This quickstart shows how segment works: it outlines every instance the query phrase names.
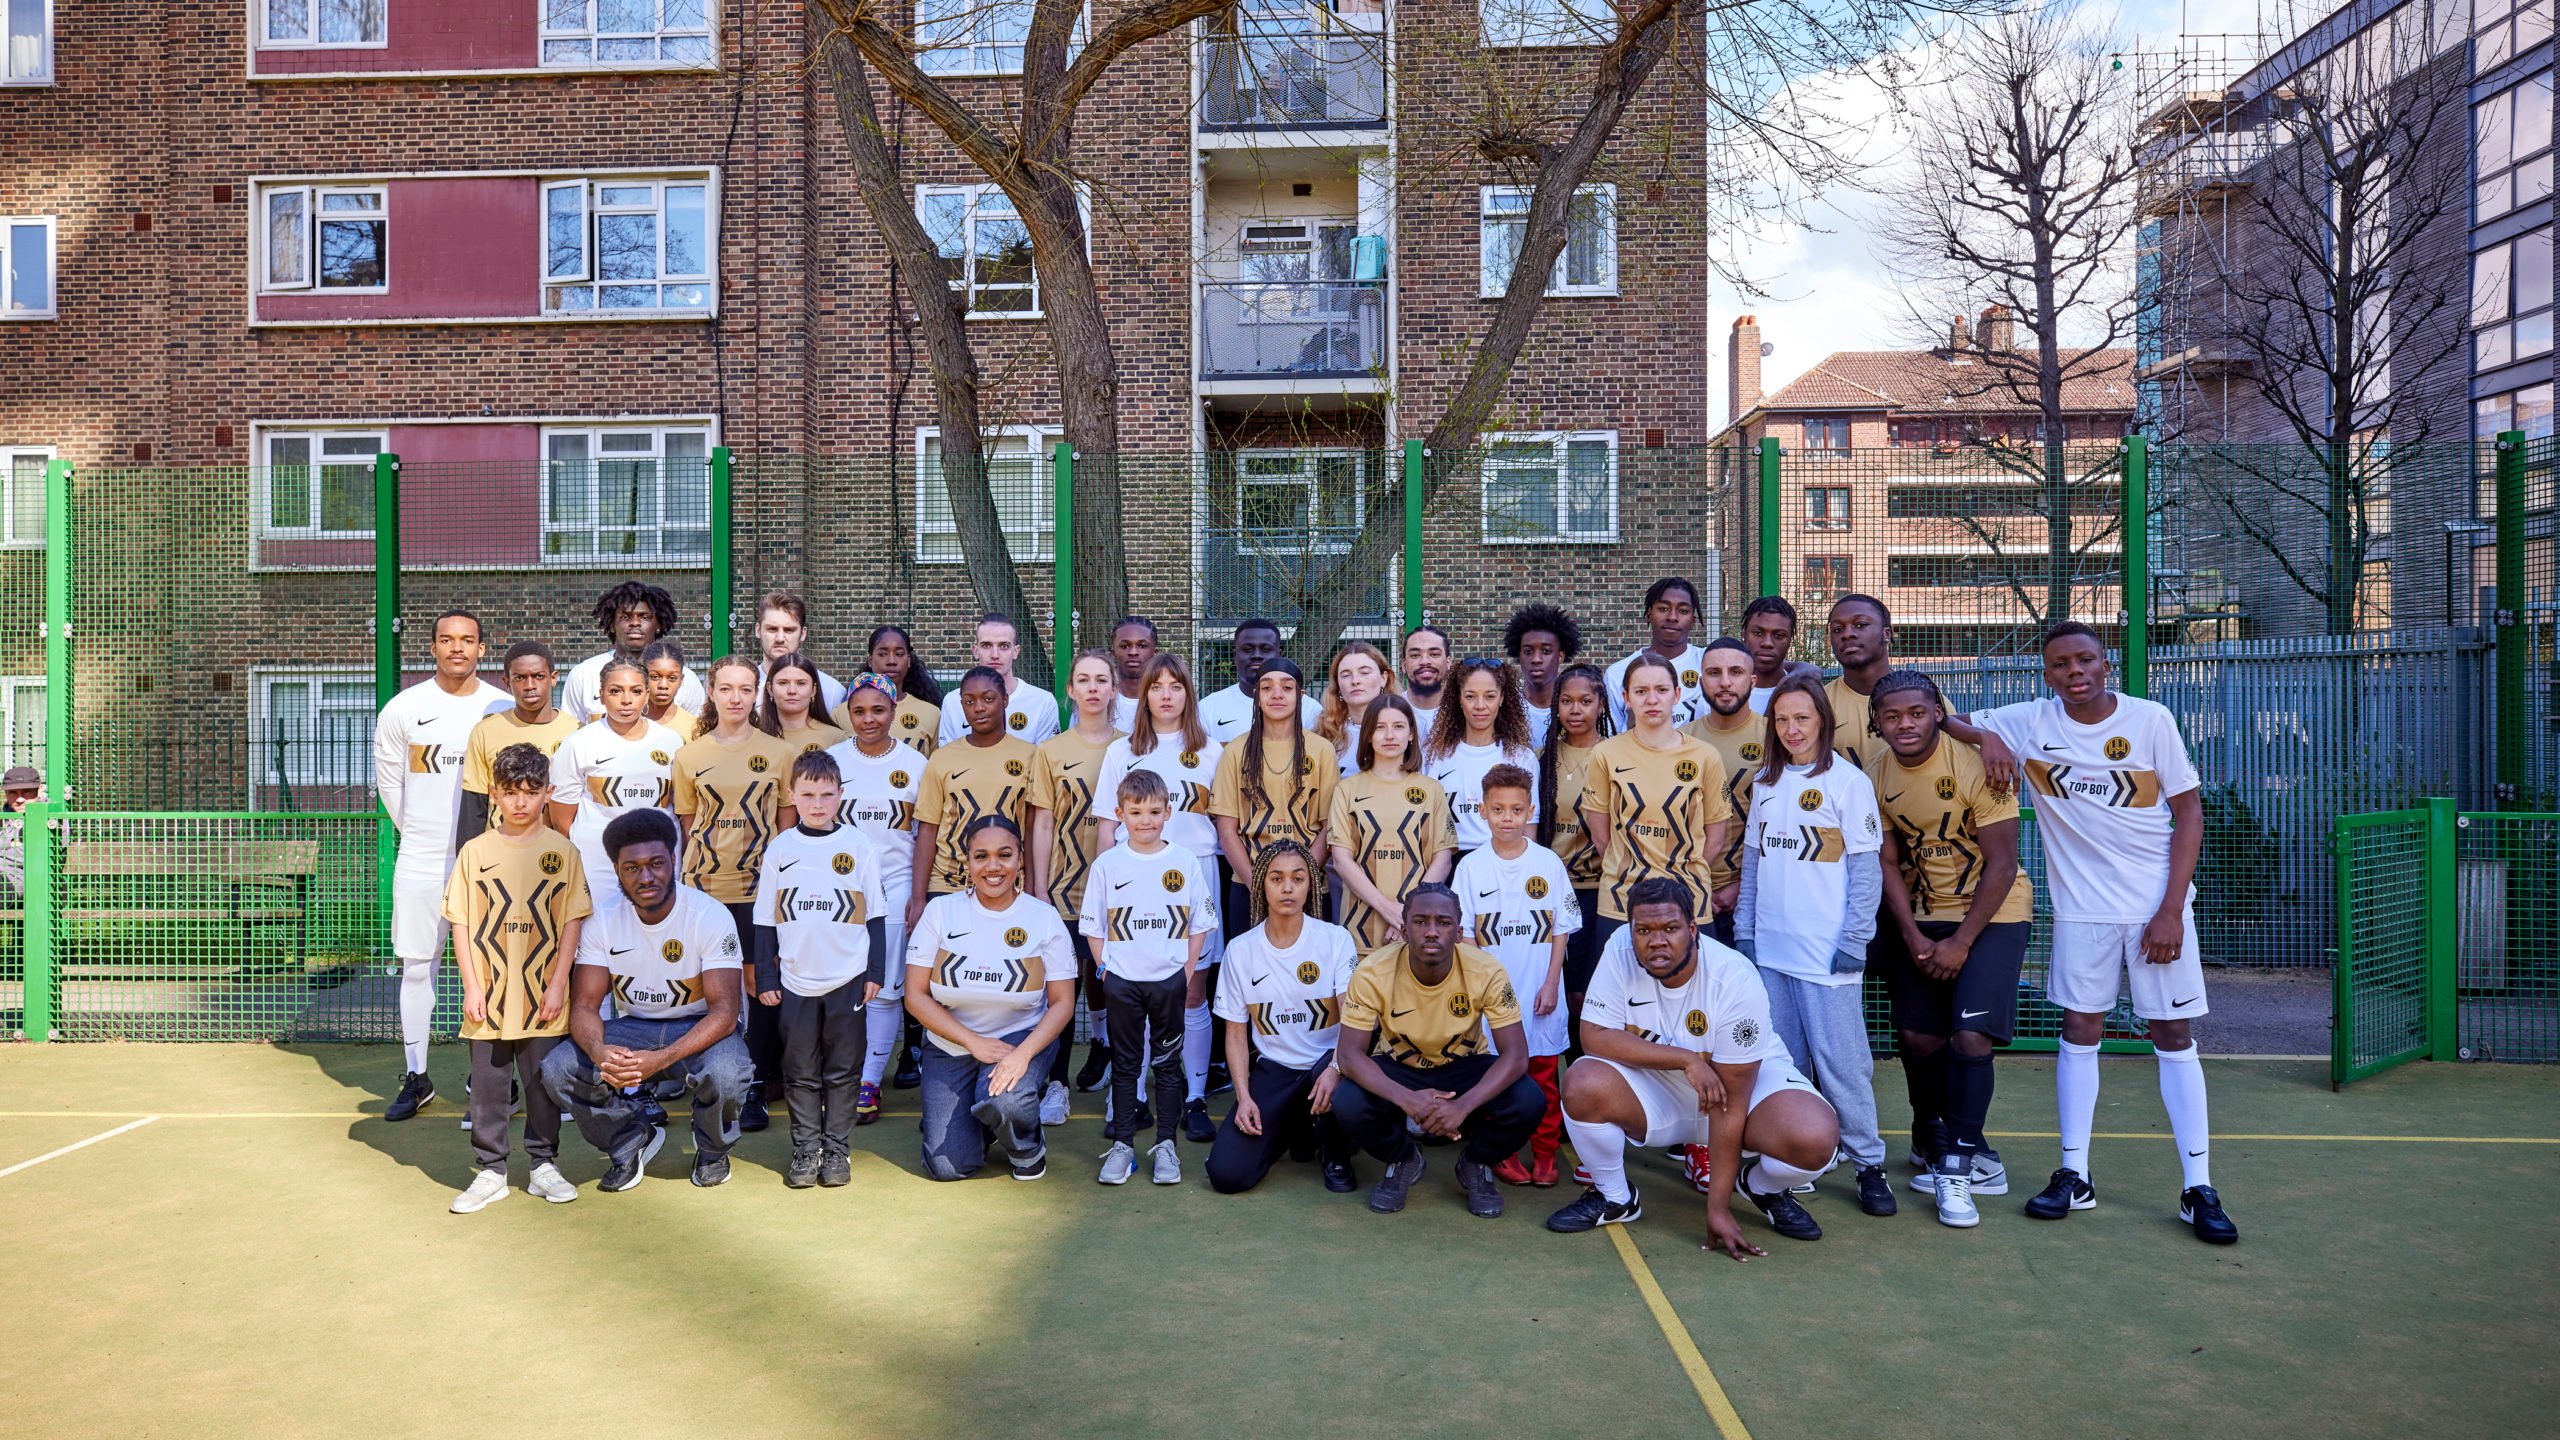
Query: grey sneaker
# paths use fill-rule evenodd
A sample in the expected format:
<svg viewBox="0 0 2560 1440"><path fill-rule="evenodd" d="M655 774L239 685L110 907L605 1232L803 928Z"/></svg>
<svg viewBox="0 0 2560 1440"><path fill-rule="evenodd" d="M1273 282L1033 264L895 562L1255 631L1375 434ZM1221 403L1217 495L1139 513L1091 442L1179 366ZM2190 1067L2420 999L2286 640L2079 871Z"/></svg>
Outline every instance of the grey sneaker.
<svg viewBox="0 0 2560 1440"><path fill-rule="evenodd" d="M1472 1161L1461 1160L1456 1167L1456 1177L1465 1194L1469 1213L1478 1218L1500 1218L1504 1208L1504 1199L1489 1167Z"/></svg>
<svg viewBox="0 0 2560 1440"><path fill-rule="evenodd" d="M577 1191L561 1174L553 1163L546 1161L535 1166L530 1175L526 1187L529 1194L554 1204L569 1203L577 1199Z"/></svg>
<svg viewBox="0 0 2560 1440"><path fill-rule="evenodd" d="M1065 1083L1053 1081L1046 1086L1039 1114L1040 1123L1045 1127L1059 1126L1068 1122L1070 1111L1070 1093Z"/></svg>
<svg viewBox="0 0 2560 1440"><path fill-rule="evenodd" d="M1124 1185L1131 1179L1136 1161L1136 1152L1128 1142L1113 1141L1103 1157L1098 1177L1098 1183L1115 1186Z"/></svg>
<svg viewBox="0 0 2560 1440"><path fill-rule="evenodd" d="M1150 1150L1152 1165L1151 1181L1158 1185L1179 1185L1183 1179L1177 1146L1173 1140L1160 1140Z"/></svg>
<svg viewBox="0 0 2560 1440"><path fill-rule="evenodd" d="M1384 1214L1399 1213L1404 1207L1411 1187L1423 1174L1426 1168L1425 1158L1420 1146L1411 1146L1406 1158L1389 1167L1373 1191L1368 1203L1373 1212Z"/></svg>
<svg viewBox="0 0 2560 1440"><path fill-rule="evenodd" d="M2010 1191L2004 1163L1996 1150L1985 1148L1975 1153L1970 1174L1970 1189L1974 1195L2005 1195ZM1939 1179L1933 1168L1912 1176L1908 1187L1916 1193L1933 1194Z"/></svg>
<svg viewBox="0 0 2560 1440"><path fill-rule="evenodd" d="M600 1188L610 1192L622 1192L635 1188L645 1176L645 1165L664 1147L667 1132L663 1126L653 1126L643 1146L628 1163L616 1162L609 1165Z"/></svg>
<svg viewBox="0 0 2560 1440"><path fill-rule="evenodd" d="M820 1161L819 1153L813 1149L794 1149L783 1176L786 1186L793 1189L812 1188L817 1184Z"/></svg>
<svg viewBox="0 0 2560 1440"><path fill-rule="evenodd" d="M1955 1228L1974 1228L1981 1221L1978 1208L1973 1198L1971 1167L1956 1157L1950 1157L1938 1174L1935 1193L1937 1216L1941 1224Z"/></svg>
<svg viewBox="0 0 2560 1440"><path fill-rule="evenodd" d="M456 1195L449 1207L450 1213L459 1214L474 1213L507 1196L509 1188L506 1171L498 1169L485 1169L478 1172L468 1188Z"/></svg>
<svg viewBox="0 0 2560 1440"><path fill-rule="evenodd" d="M731 1166L727 1155L714 1158L698 1156L691 1172L691 1183L698 1188L713 1188L723 1184L730 1178Z"/></svg>
<svg viewBox="0 0 2560 1440"><path fill-rule="evenodd" d="M822 1187L837 1188L849 1185L851 1177L850 1153L843 1149L829 1147L823 1150L817 1172L817 1181Z"/></svg>

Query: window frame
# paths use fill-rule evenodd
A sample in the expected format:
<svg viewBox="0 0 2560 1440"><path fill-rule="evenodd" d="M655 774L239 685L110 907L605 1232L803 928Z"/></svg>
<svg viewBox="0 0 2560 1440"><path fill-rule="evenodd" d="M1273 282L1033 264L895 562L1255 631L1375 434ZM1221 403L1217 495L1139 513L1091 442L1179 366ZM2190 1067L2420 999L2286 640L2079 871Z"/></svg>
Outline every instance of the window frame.
<svg viewBox="0 0 2560 1440"><path fill-rule="evenodd" d="M560 28L553 25L556 0L540 0L537 16L535 68L553 72L641 70L717 70L720 65L721 15L718 0L703 0L704 24L671 29L666 23L666 0L649 0L656 13L656 23L649 31L603 31L600 27L599 0L577 0L586 24L577 28ZM651 42L656 53L650 58L598 58L598 49L608 40L627 41L644 38ZM668 58L665 51L669 39L688 39L701 36L705 52L701 58ZM588 46L586 59L554 60L550 53L552 45L582 43Z"/></svg>
<svg viewBox="0 0 2560 1440"><path fill-rule="evenodd" d="M14 321L25 322L54 320L60 317L59 270L59 229L56 217L49 215L0 216L0 322ZM10 278L15 271L11 255L15 231L27 227L41 228L45 237L45 286L48 303L43 309L19 308L14 302L14 287Z"/></svg>
<svg viewBox="0 0 2560 1440"><path fill-rule="evenodd" d="M2553 193L2554 71L2546 69L2501 90L2472 108L2472 157L2474 224L2483 223L2547 198ZM2528 92L2539 89L2541 109L2539 145L2519 151L2517 122ZM2517 182L2538 164L2540 193L2523 196ZM2502 141L2504 154L2493 162L2486 152L2494 126ZM2493 187L2503 187L2504 199L2493 205L2488 198Z"/></svg>
<svg viewBox="0 0 2560 1440"><path fill-rule="evenodd" d="M1853 507L1852 487L1844 484L1813 483L1803 486L1804 504L1804 529L1824 531L1846 531L1852 527Z"/></svg>
<svg viewBox="0 0 2560 1440"><path fill-rule="evenodd" d="M17 511L16 475L17 461L33 456L48 464L59 457L57 447L50 445L0 445L0 550L42 550L46 546L45 519L41 495L39 499L38 532L31 539L14 534ZM38 483L43 484L41 468Z"/></svg>
<svg viewBox="0 0 2560 1440"><path fill-rule="evenodd" d="M366 182L300 182L258 185L253 192L257 294L380 295L391 289L390 250L389 180ZM334 285L322 283L320 241L323 224L373 219L381 225L380 283L371 285ZM300 208L298 227L301 269L296 279L276 279L275 230L272 220L276 199L298 195ZM372 197L376 203L369 211L336 211L341 218L335 222L324 220L326 199L332 197Z"/></svg>
<svg viewBox="0 0 2560 1440"><path fill-rule="evenodd" d="M320 39L320 10L327 0L293 0L302 10L307 25L304 38L277 38L271 29L278 0L251 0L257 12L258 50L378 50L388 48L390 0L359 0L379 12L381 38L372 40L331 41Z"/></svg>
<svg viewBox="0 0 2560 1440"><path fill-rule="evenodd" d="M49 685L47 674L0 674L0 767L31 766L43 771L47 735L43 712L43 700ZM38 715L32 737L22 752L17 742L20 732L13 719L20 694L32 690L37 696Z"/></svg>
<svg viewBox="0 0 2560 1440"><path fill-rule="evenodd" d="M1800 556L1800 576L1803 594L1811 599L1834 599L1855 590L1854 554L1828 553L1805 553ZM1815 583L1817 568L1832 575L1838 583L1828 585Z"/></svg>
<svg viewBox="0 0 2560 1440"><path fill-rule="evenodd" d="M2550 263L2556 228L2547 224L2475 251L2471 257L2471 286L2468 319L2472 337L2472 367L2475 375L2553 353L2554 286ZM2493 256L2501 258L2504 271L2492 314L2484 303L2483 285ZM2520 326L2539 318L2541 335L2537 348L2528 350L2516 343ZM2542 290L2538 305L2520 305L2520 287L2527 276L2537 276ZM2517 264L2517 248L2534 241L2543 252L2543 264L2535 266Z"/></svg>
<svg viewBox="0 0 2560 1440"><path fill-rule="evenodd" d="M929 25L948 23L940 19L927 19L926 0L915 0L911 33L918 69L937 77L984 77L1017 76L1023 73L1019 59L1009 68L979 65L977 54L1010 49L1018 53L1024 48L1035 0L956 0L959 14L951 18L967 23L968 37L955 43L926 43L925 32ZM977 28L1002 10L1018 4L1025 19L1019 36L1006 43L1004 37L983 38ZM1069 45L1070 62L1090 35L1090 0L1080 7ZM933 63L932 57L957 53L969 55L971 64L951 68Z"/></svg>
<svg viewBox="0 0 2560 1440"><path fill-rule="evenodd" d="M1589 430L1489 433L1482 437L1479 459L1479 540L1485 545L1608 545L1621 539L1620 446L1618 430ZM1527 445L1546 444L1551 450L1549 462L1556 477L1554 527L1550 532L1533 534L1497 534L1493 525L1495 474L1504 470L1532 467L1498 462L1491 452L1496 445ZM1571 509L1566 478L1573 444L1597 442L1607 446L1607 524L1605 530L1575 530L1568 527Z"/></svg>
<svg viewBox="0 0 2560 1440"><path fill-rule="evenodd" d="M252 761L247 771L247 809L261 810L261 790L283 787L370 786L372 781L371 732L377 709L373 696L374 676L370 670L347 667L285 665L251 667L247 690L249 710L248 741ZM309 704L302 720L316 738L298 770L289 762L281 774L273 761L275 731L283 717L274 695L278 688L308 686ZM333 710L359 717L355 742L343 747L331 746L317 736L323 715ZM357 686L363 699L357 705L323 706L325 687L333 684ZM344 757L351 774L330 773L328 761Z"/></svg>
<svg viewBox="0 0 2560 1440"><path fill-rule="evenodd" d="M914 212L931 240L934 232L925 215L926 199L957 195L967 203L962 218L964 275L959 279L946 282L954 292L964 295L964 320L1016 320L1045 318L1045 296L1036 266L1031 270L1028 286L1032 297L1030 310L978 310L975 298L981 289L1019 289L1015 285L981 286L977 279L979 203L990 195L1013 208L1012 198L991 181L949 184L918 184L913 191ZM1093 231L1089 190L1082 181L1077 182L1082 233L1086 250L1090 258ZM1020 213L1017 206L1012 211L1018 220Z"/></svg>
<svg viewBox="0 0 2560 1440"><path fill-rule="evenodd" d="M1319 524L1325 496L1321 466L1326 460L1349 460L1352 464L1352 520L1346 531L1356 534L1366 521L1368 489L1375 480L1370 451L1341 446L1255 446L1233 451L1230 480L1238 555L1255 556L1347 555L1351 542L1323 538L1328 532L1346 528ZM1298 490L1304 492L1306 524L1290 540L1273 543L1252 538L1263 533L1247 528L1245 498L1248 487ZM1296 475L1268 474L1247 478L1249 461L1287 460L1297 466Z"/></svg>
<svg viewBox="0 0 2560 1440"><path fill-rule="evenodd" d="M929 442L938 447L940 426L918 426L914 439L914 530L911 546L917 564L960 565L967 560L959 536L956 513L950 513L947 494L942 501L949 520L927 524L928 487L940 479L938 465L928 469ZM1015 564L1054 564L1056 549L1055 487L1045 483L1032 486L1033 506L1032 522L1027 528L1005 524L1001 491L996 495L1000 529L1005 536L1008 559ZM1064 443L1063 426L1011 425L989 428L982 436L982 445L993 445L1008 440L1021 440L1031 447L1028 459L1053 463L1054 447ZM1027 534L1031 539L1030 554L1016 553L1015 536ZM949 554L940 553L940 546L928 547L928 541L948 538Z"/></svg>
<svg viewBox="0 0 2560 1440"><path fill-rule="evenodd" d="M1810 455L1835 455L1849 453L1854 447L1854 418L1847 416L1809 416L1801 421L1800 436L1804 452ZM1819 442L1814 438L1817 426L1824 437ZM1837 444L1829 443L1835 432L1839 439Z"/></svg>
<svg viewBox="0 0 2560 1440"><path fill-rule="evenodd" d="M2551 0L2515 0L2487 18L2474 16L2474 74L2484 74L2506 64L2522 53L2551 38L2553 31ZM2537 19L2540 34L2532 34Z"/></svg>
<svg viewBox="0 0 2560 1440"><path fill-rule="evenodd" d="M1600 228L1604 280L1576 286L1566 281L1571 255L1573 218L1569 209L1567 245L1559 251L1541 296L1545 298L1614 298L1620 294L1619 281L1616 185L1610 183L1586 183L1575 187L1574 200L1578 202L1587 196L1599 198L1604 223ZM1492 242L1496 227L1525 229L1534 187L1486 184L1479 186L1479 299L1497 299L1506 293L1509 276L1507 271L1497 279L1494 271ZM1517 201L1521 207L1517 214L1494 215L1491 210L1496 200Z"/></svg>
<svg viewBox="0 0 2560 1440"><path fill-rule="evenodd" d="M554 176L541 179L536 236L536 271L540 288L539 315L546 319L717 318L720 294L721 196L717 174L708 170ZM649 280L602 278L600 225L609 217L645 214L655 217L656 275ZM700 188L703 193L703 272L672 272L667 269L669 187ZM581 187L581 266L577 275L553 272L551 227L553 193ZM604 306L605 289L654 286L661 302L653 306ZM607 187L650 187L653 199L646 209L629 202L605 203L600 192ZM666 305L667 290L698 286L704 299L701 305ZM559 304L559 291L586 292L591 300L584 307Z"/></svg>
<svg viewBox="0 0 2560 1440"><path fill-rule="evenodd" d="M708 419L626 423L606 421L542 425L538 433L538 491L535 570L614 569L709 569L714 535L699 554L669 550L664 537L671 526L668 519L672 460L693 460L691 456L669 457L666 441L675 436L699 436L702 443L703 490L702 529L710 532L709 477L712 453L719 445L716 426ZM599 480L605 462L643 459L655 462L655 519L650 526L605 524ZM551 453L554 438L580 435L588 442L585 464L590 519L576 523L554 517L552 466L576 462L555 461ZM649 534L653 542L649 548L614 553L601 548L606 535ZM647 452L606 450L605 436L650 435L652 448ZM587 551L554 553L550 544L553 534L586 534L594 544Z"/></svg>
<svg viewBox="0 0 2560 1440"><path fill-rule="evenodd" d="M1609 44L1617 15L1607 3L1596 3L1596 13L1587 14L1572 0L1546 0L1546 4L1524 0L1478 0L1479 49L1586 48Z"/></svg>
<svg viewBox="0 0 2560 1440"><path fill-rule="evenodd" d="M257 536L260 541L303 541L372 540L377 532L370 525L361 530L330 530L323 527L321 517L325 510L320 472L330 467L322 451L326 440L369 439L375 443L374 457L391 451L387 427L310 427L282 426L256 431L256 458L261 462L252 468L251 500ZM273 478L278 467L272 458L275 441L292 439L307 440L312 448L306 466L312 473L306 526L278 526L273 524ZM367 457L367 474L371 473L371 457Z"/></svg>
<svg viewBox="0 0 2560 1440"><path fill-rule="evenodd" d="M15 77L9 73L7 55L10 35L5 28L5 15L0 15L0 88L17 87L35 88L53 86L54 82L54 41L56 21L54 0L40 0L42 7L39 23L37 68L25 75Z"/></svg>

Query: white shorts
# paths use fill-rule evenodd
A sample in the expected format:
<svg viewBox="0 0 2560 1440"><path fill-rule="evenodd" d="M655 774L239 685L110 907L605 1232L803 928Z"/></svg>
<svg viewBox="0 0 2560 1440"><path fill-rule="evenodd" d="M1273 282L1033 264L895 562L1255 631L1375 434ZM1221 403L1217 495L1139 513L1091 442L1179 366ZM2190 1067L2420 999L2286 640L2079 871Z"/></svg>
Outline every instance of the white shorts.
<svg viewBox="0 0 2560 1440"><path fill-rule="evenodd" d="M2140 944L2145 923L2055 921L2045 995L2065 1011L2102 1015L2116 1006L2121 976L2129 985L2134 1013L2147 1020L2186 1020L2209 1013L2192 909L2184 917L2184 938L2180 956L2166 965L2146 961Z"/></svg>
<svg viewBox="0 0 2560 1440"><path fill-rule="evenodd" d="M395 873L393 880L392 948L394 956L407 961L433 961L441 958L450 932L450 922L441 914L447 880L442 873Z"/></svg>
<svg viewBox="0 0 2560 1440"><path fill-rule="evenodd" d="M1615 1070L1625 1080L1644 1111L1645 1127L1640 1143L1648 1147L1709 1143L1707 1116L1700 1111L1698 1097L1685 1072L1631 1067L1598 1055L1587 1057ZM1763 1062L1759 1067L1745 1116L1770 1096L1785 1090L1799 1090L1821 1099L1818 1089L1789 1061Z"/></svg>

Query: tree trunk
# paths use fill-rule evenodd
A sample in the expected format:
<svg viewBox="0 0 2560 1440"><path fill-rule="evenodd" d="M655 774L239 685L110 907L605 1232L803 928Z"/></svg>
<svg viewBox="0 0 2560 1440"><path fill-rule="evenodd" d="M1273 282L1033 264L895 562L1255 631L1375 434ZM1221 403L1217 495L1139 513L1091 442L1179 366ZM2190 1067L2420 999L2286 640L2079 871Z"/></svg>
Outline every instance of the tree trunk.
<svg viewBox="0 0 2560 1440"><path fill-rule="evenodd" d="M934 384L943 483L953 511L965 568L980 606L1017 618L1024 647L1017 673L1044 679L1052 673L1048 649L1032 619L1034 613L1010 553L988 478L981 439L978 372L965 330L964 304L944 279L935 247L917 217L873 102L867 68L858 50L812 10L811 27L865 205L887 243L898 280L918 319ZM893 451L891 484L900 483Z"/></svg>
<svg viewBox="0 0 2560 1440"><path fill-rule="evenodd" d="M1103 639L1109 626L1131 610L1123 533L1123 472L1131 469L1118 432L1116 355L1091 268L1084 258L1085 235L1076 188L1053 172L1041 185L1043 198L1052 202L1049 223L1034 230L1035 258L1043 284L1042 303L1060 383L1061 419L1065 440L1075 453L1073 602L1088 635ZM1044 253L1039 236L1060 233L1066 259ZM1070 617L1060 616L1060 635L1069 635Z"/></svg>

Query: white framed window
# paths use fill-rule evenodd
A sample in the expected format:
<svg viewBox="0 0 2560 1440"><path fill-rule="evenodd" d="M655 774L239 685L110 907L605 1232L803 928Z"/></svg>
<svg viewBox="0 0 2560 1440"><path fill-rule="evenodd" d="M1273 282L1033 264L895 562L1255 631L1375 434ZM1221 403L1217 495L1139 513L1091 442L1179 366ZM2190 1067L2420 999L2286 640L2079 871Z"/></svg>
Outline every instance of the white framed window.
<svg viewBox="0 0 2560 1440"><path fill-rule="evenodd" d="M544 429L541 563L562 566L621 565L640 562L689 567L710 564L710 432L706 425Z"/></svg>
<svg viewBox="0 0 2560 1440"><path fill-rule="evenodd" d="M386 21L387 0L260 0L264 16L263 43L264 48L344 48L381 47L387 44Z"/></svg>
<svg viewBox="0 0 2560 1440"><path fill-rule="evenodd" d="M1569 209L1567 242L1553 266L1545 293L1549 296L1611 296L1617 294L1615 210L1615 186L1605 184L1579 186ZM1526 187L1481 186L1480 293L1483 298L1501 297L1508 286L1526 230L1532 191Z"/></svg>
<svg viewBox="0 0 2560 1440"><path fill-rule="evenodd" d="M1023 69L1023 51L1035 9L1034 0L917 0L914 39L919 67L927 73L947 75L1018 75ZM1070 58L1081 45L1088 31L1088 17L1080 11L1070 41Z"/></svg>
<svg viewBox="0 0 2560 1440"><path fill-rule="evenodd" d="M1617 539L1617 432L1591 431L1491 435L1483 443L1481 474L1482 539L1486 543L1614 543Z"/></svg>
<svg viewBox="0 0 2560 1440"><path fill-rule="evenodd" d="M0 218L0 320L49 320L57 315L54 260L56 250L54 218L48 216Z"/></svg>
<svg viewBox="0 0 2560 1440"><path fill-rule="evenodd" d="M57 456L51 446L0 446L0 513L0 549L42 548L45 544L46 492L45 476L47 464Z"/></svg>
<svg viewBox="0 0 2560 1440"><path fill-rule="evenodd" d="M545 0L540 31L540 64L547 68L654 66L706 67L715 63L713 0Z"/></svg>
<svg viewBox="0 0 2560 1440"><path fill-rule="evenodd" d="M24 765L42 769L45 755L47 682L43 674L0 676L0 768Z"/></svg>
<svg viewBox="0 0 2560 1440"><path fill-rule="evenodd" d="M973 317L1037 318L1041 313L1039 286L1028 231L1010 198L994 184L918 187L917 206L919 218L940 255L950 288L967 296L967 313Z"/></svg>
<svg viewBox="0 0 2560 1440"><path fill-rule="evenodd" d="M603 178L557 180L544 183L543 269L545 314L711 311L715 292L715 233L713 187L708 175L659 178Z"/></svg>
<svg viewBox="0 0 2560 1440"><path fill-rule="evenodd" d="M1608 0L1479 0L1482 45L1486 47L1543 47L1599 45L1607 43L1617 32L1616 12Z"/></svg>
<svg viewBox="0 0 2560 1440"><path fill-rule="evenodd" d="M1367 452L1337 449L1281 448L1238 451L1235 457L1234 506L1237 548L1241 553L1267 555L1344 554L1363 521L1370 466Z"/></svg>
<svg viewBox="0 0 2560 1440"><path fill-rule="evenodd" d="M52 0L0 0L0 18L5 18L4 52L0 52L0 85L42 86L52 84L51 52Z"/></svg>
<svg viewBox="0 0 2560 1440"><path fill-rule="evenodd" d="M261 288L270 292L321 289L358 293L381 293L387 289L387 191L381 186L291 185L266 187L261 193Z"/></svg>
<svg viewBox="0 0 2560 1440"><path fill-rule="evenodd" d="M254 476L253 493L262 539L370 539L374 532L374 457L388 449L386 433L377 430L336 432L281 430L262 433L260 447L261 464Z"/></svg>
<svg viewBox="0 0 2560 1440"><path fill-rule="evenodd" d="M281 803L288 786L368 786L372 780L371 735L376 713L373 675L364 669L252 668L250 690L251 810Z"/></svg>
<svg viewBox="0 0 2560 1440"><path fill-rule="evenodd" d="M1055 538L1053 457L1063 433L1054 427L1007 427L988 433L982 441L988 479L1010 558L1017 563L1047 563L1053 559ZM922 563L955 564L964 559L958 528L943 478L938 427L918 429L915 503L917 560Z"/></svg>

